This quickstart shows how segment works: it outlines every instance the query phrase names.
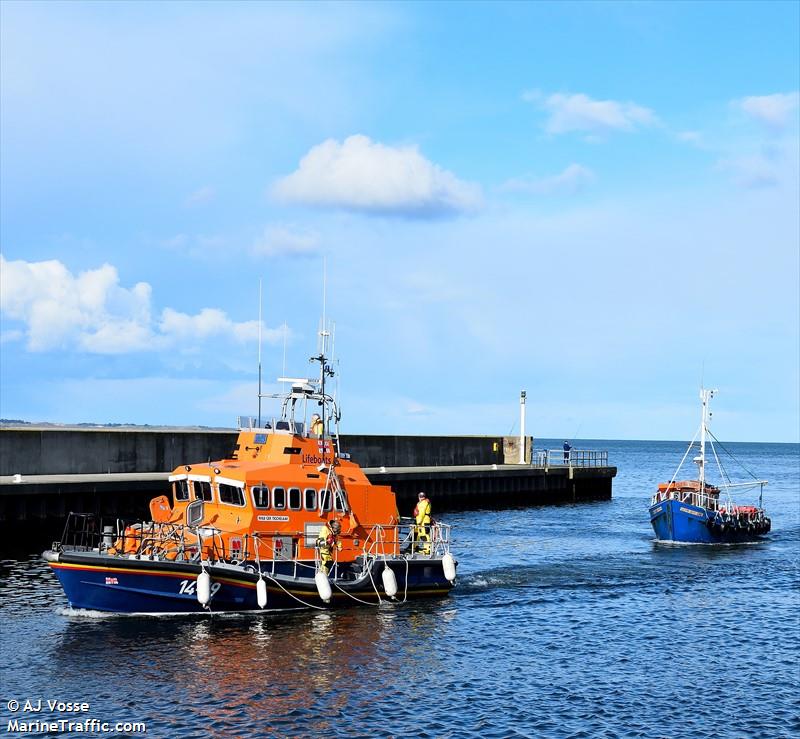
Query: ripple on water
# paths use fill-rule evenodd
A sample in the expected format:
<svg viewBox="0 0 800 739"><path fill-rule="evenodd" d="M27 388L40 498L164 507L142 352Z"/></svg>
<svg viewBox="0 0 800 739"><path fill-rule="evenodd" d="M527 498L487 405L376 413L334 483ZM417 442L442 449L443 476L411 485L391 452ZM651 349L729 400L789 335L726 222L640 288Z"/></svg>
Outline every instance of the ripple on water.
<svg viewBox="0 0 800 739"><path fill-rule="evenodd" d="M769 491L775 529L766 543L742 547L665 547L653 544L640 469L626 474L626 467L648 456L637 449L633 457L622 459L612 503L452 514L460 564L458 587L448 599L332 612L143 618L70 612L55 578L39 557L0 560L1 680L16 696L89 700L97 718L148 721L148 735L168 737L458 737L636 737L681 739L795 736L799 734L800 590L800 485L794 456L767 476L778 483Z"/></svg>

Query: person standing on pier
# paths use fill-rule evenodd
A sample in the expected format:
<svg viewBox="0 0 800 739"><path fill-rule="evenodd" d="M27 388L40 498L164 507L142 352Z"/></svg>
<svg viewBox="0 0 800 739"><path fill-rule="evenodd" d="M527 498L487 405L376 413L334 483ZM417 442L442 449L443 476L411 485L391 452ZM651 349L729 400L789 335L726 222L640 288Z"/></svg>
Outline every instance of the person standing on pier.
<svg viewBox="0 0 800 739"><path fill-rule="evenodd" d="M569 442L566 439L563 444L564 464L568 465L570 461L570 453L572 448Z"/></svg>
<svg viewBox="0 0 800 739"><path fill-rule="evenodd" d="M320 570L328 576L333 558L334 548L341 550L341 543L338 539L341 529L341 524L337 519L323 525L319 531L316 544L319 551L321 562Z"/></svg>
<svg viewBox="0 0 800 739"><path fill-rule="evenodd" d="M431 514L432 505L425 493L421 491L418 495L418 502L414 509L416 546L415 549L423 554L430 554L430 536Z"/></svg>

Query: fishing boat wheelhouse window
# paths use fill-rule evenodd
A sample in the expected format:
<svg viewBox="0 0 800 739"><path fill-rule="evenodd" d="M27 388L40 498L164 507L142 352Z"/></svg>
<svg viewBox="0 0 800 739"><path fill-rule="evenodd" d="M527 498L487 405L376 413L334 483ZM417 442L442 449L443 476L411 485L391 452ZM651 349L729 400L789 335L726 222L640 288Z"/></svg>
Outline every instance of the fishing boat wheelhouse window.
<svg viewBox="0 0 800 739"><path fill-rule="evenodd" d="M244 506L244 500L243 489L237 486L220 483L218 487L220 502L238 506Z"/></svg>
<svg viewBox="0 0 800 739"><path fill-rule="evenodd" d="M269 509L269 488L266 486L255 486L251 488L254 507L258 509Z"/></svg>
<svg viewBox="0 0 800 739"><path fill-rule="evenodd" d="M190 496L189 493L189 489L188 480L177 480L173 482L173 489L174 499L177 501L188 501Z"/></svg>
<svg viewBox="0 0 800 739"><path fill-rule="evenodd" d="M316 510L317 500L317 492L315 489L307 488L304 492L304 506L306 510Z"/></svg>
<svg viewBox="0 0 800 739"><path fill-rule="evenodd" d="M277 488L273 488L273 508L276 510L284 510L286 507L286 492L284 488L280 487L275 487Z"/></svg>
<svg viewBox="0 0 800 739"><path fill-rule="evenodd" d="M195 497L196 500L203 500L209 503L213 499L210 481L202 481L192 480Z"/></svg>
<svg viewBox="0 0 800 739"><path fill-rule="evenodd" d="M300 488L290 488L288 491L288 508L291 510L300 510L302 506L301 493Z"/></svg>

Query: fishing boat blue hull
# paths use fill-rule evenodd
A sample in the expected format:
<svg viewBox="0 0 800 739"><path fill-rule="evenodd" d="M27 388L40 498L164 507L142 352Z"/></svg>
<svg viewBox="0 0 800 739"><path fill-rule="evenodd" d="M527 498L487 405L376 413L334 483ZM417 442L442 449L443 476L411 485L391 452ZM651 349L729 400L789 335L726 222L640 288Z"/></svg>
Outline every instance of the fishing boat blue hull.
<svg viewBox="0 0 800 739"><path fill-rule="evenodd" d="M248 572L240 568L206 567L211 579L211 598L207 610L198 602L196 591L197 577L201 571L199 565L147 560L122 560L101 555L59 554L57 560L47 552L46 557L59 580L72 608L122 613L157 614L260 611L257 601L257 577L254 566ZM325 604L319 596L313 577L296 577L290 572L270 574L264 577L267 587L267 604L264 610L281 610L348 605L357 602L375 602L388 598L381 588L381 571L384 565L383 561L373 566L372 577L363 577L358 580L332 580L333 597L330 604ZM398 560L387 563L395 573L398 589L397 599L446 595L453 586L445 577L440 560Z"/></svg>
<svg viewBox="0 0 800 739"><path fill-rule="evenodd" d="M698 544L717 544L742 543L756 541L769 532L771 525L769 518L757 523L746 522L732 516L724 516L718 512L688 503L671 499L662 501L650 507L650 519L657 541Z"/></svg>

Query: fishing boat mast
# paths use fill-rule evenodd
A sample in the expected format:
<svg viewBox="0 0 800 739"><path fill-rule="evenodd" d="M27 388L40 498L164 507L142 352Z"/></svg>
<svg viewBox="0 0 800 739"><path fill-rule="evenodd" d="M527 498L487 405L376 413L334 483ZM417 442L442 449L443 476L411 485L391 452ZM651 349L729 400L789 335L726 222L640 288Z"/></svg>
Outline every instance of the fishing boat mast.
<svg viewBox="0 0 800 739"><path fill-rule="evenodd" d="M708 419L710 415L708 408L709 401L713 397L716 390L712 390L701 388L700 392L701 406L700 449L700 455L693 460L698 466L700 489L700 496L705 495L705 452L707 429Z"/></svg>

